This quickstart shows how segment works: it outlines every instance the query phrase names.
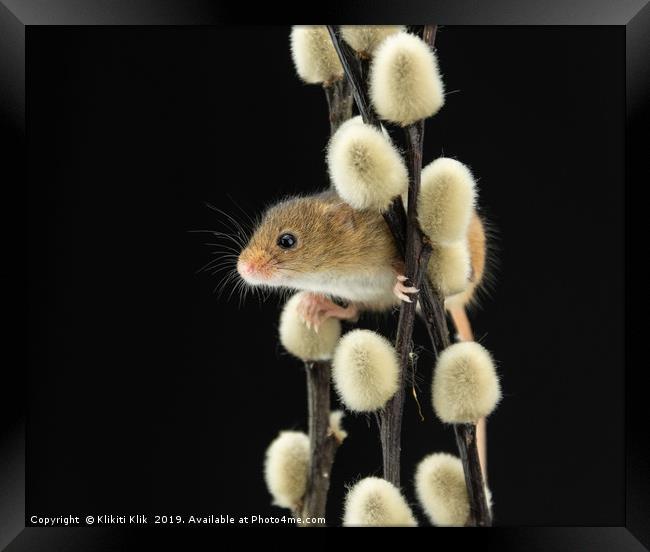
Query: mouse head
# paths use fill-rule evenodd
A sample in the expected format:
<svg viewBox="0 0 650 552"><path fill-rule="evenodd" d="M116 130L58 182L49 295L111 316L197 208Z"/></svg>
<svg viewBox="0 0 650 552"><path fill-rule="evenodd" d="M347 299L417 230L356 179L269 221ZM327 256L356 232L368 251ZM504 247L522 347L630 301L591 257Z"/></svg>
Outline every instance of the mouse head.
<svg viewBox="0 0 650 552"><path fill-rule="evenodd" d="M341 262L340 251L336 245L354 225L352 210L340 201L327 201L315 196L285 200L275 205L268 210L247 245L239 255L237 269L241 277L249 284L276 287L300 287L298 283L311 275L329 269L333 265Z"/></svg>

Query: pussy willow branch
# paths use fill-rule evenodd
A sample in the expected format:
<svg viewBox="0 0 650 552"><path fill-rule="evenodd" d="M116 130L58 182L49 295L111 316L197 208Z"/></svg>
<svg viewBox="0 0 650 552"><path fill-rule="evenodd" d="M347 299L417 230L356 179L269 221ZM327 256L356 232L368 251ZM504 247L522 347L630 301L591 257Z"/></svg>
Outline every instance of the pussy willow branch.
<svg viewBox="0 0 650 552"><path fill-rule="evenodd" d="M470 506L469 525L487 526L491 525L491 514L487 503L484 482L476 436L476 426L472 424L456 424L454 430L457 444L464 471ZM413 235L407 232L407 251L409 238L416 242L415 234L419 231L416 208L417 194L412 192L419 191L420 172L422 165L422 156L424 125L421 121L406 128L407 147L411 177L417 184L410 183L409 192L409 200L407 217L408 223L413 225ZM449 335L444 308L444 298L436 294L437 301L431 306L437 322L432 327L438 330L435 342L440 351L449 345ZM432 25L425 25L422 31L423 40L432 48L435 40L436 26ZM428 309L423 305L422 308L425 313Z"/></svg>
<svg viewBox="0 0 650 552"><path fill-rule="evenodd" d="M488 526L492 524L491 514L487 501L476 439L476 424L455 424L454 428L456 440L464 470L465 479L467 488L470 507L470 516L467 525Z"/></svg>
<svg viewBox="0 0 650 552"><path fill-rule="evenodd" d="M331 364L328 360L317 362L305 362L307 381L308 408L310 451L310 469L306 492L301 505L299 516L304 520L308 518L325 518L328 491L330 486L330 475L336 452L340 443L337 436L330 430L330 388ZM323 521L310 523L303 523L302 526L324 525Z"/></svg>
<svg viewBox="0 0 650 552"><path fill-rule="evenodd" d="M372 108L366 84L362 74L362 70L355 52L346 42L341 39L339 26L328 25L327 28L345 73L346 79L350 84L355 101L364 122L364 123L379 127L380 125L379 119Z"/></svg>
<svg viewBox="0 0 650 552"><path fill-rule="evenodd" d="M384 464L384 477L398 486L400 484L401 429L406 387L406 377L410 363L413 362L411 354L413 349L412 336L416 315L416 302L401 305L395 346L400 360L400 371L398 391L386 406L381 416L382 423L380 431ZM419 121L406 127L407 157L409 176L408 201L406 222L405 265L405 274L416 288L421 289L426 274L432 247L420 230L417 218L417 202L420 188L424 131L424 121Z"/></svg>
<svg viewBox="0 0 650 552"><path fill-rule="evenodd" d="M415 141L410 144L408 156L409 166L409 212L407 217L401 198L396 198L384 217L395 239L398 248L404 259L405 273L411 285L420 289L420 293L428 293L433 289L425 284L425 273L431 251L429 244L419 228L415 211L419 190L424 126L422 122L412 126L408 134ZM405 394L406 376L411 362L412 342L412 335L416 313L416 302L401 304L395 347L400 361L400 379L397 393L388 403L380 415L380 433L382 448L384 478L397 486L400 484L401 428ZM337 26L327 26L347 77L350 82L358 108L364 122L380 128L379 119L372 108L368 93L367 83L362 66L355 53L340 37L339 30ZM432 315L429 320L436 319Z"/></svg>
<svg viewBox="0 0 650 552"><path fill-rule="evenodd" d="M474 341L474 337L471 325L464 306L453 308L449 310L450 314L457 333L459 341ZM476 425L476 439L478 450L484 480L487 484L487 437L486 418L481 418Z"/></svg>
<svg viewBox="0 0 650 552"><path fill-rule="evenodd" d="M469 525L490 526L492 522L490 510L488 506L477 440L476 426L472 424L455 424L454 429L457 444L464 471L470 506ZM438 339L440 350L449 345L449 333L444 312L444 298L437 296L437 304L432 306L436 315L443 319L433 327L437 329L445 329L438 332ZM409 145L409 155L414 155L413 151L419 149L420 162L419 169L421 169L422 149L423 142L416 140L417 134L411 125L407 130L407 141ZM433 49L436 32L436 25L425 25L422 31L423 40ZM417 212L410 210L413 200L409 194L409 209L408 218L417 217Z"/></svg>
<svg viewBox="0 0 650 552"><path fill-rule="evenodd" d="M428 242L418 225L416 212L417 194L419 190L424 130L423 121L406 128L407 135L409 170L409 204L408 215L404 210L402 199L396 198L384 217L386 222L405 261L405 274L414 286L420 289L418 299L436 357L450 342L444 306L444 299L427 278L423 278L430 254ZM401 426L405 388L405 375L409 365L412 345L411 341L415 314L415 303L402 303L400 310L396 346L401 365L400 384L399 391L382 412L381 435L384 464L384 478L396 485L400 485ZM470 503L472 525L490 525L491 521L485 495L482 476L475 439L468 435L465 426L454 426L457 443L463 464ZM380 123L370 103L367 86L355 54L341 38L338 26L327 26L347 78L350 82L358 109L365 123L380 127ZM432 49L436 33L436 25L424 25L421 36Z"/></svg>

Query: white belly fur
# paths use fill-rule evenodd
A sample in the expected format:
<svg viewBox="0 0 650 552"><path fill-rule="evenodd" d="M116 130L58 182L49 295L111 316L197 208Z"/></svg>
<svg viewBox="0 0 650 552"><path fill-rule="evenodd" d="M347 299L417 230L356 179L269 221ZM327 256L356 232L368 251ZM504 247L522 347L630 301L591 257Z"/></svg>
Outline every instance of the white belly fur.
<svg viewBox="0 0 650 552"><path fill-rule="evenodd" d="M351 302L373 304L390 306L396 302L393 287L395 283L395 273L391 270L384 270L380 271L370 271L346 275L331 273L322 273L303 275L292 280L291 284L298 289L332 295Z"/></svg>

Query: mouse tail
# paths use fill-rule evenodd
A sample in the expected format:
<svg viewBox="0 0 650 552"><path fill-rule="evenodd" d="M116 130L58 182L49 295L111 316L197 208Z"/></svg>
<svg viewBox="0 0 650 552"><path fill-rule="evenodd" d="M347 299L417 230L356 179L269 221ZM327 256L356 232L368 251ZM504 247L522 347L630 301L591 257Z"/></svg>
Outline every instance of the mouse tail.
<svg viewBox="0 0 650 552"><path fill-rule="evenodd" d="M494 226L476 212L474 212L468 231L468 240L472 273L472 277L467 289L461 293L447 298L444 303L455 328L455 341L474 341L474 335L468 311L479 306L480 301L488 294L493 284L496 266L495 243L496 230ZM477 423L476 435L479 459L484 479L487 485L487 435L486 418L481 418Z"/></svg>

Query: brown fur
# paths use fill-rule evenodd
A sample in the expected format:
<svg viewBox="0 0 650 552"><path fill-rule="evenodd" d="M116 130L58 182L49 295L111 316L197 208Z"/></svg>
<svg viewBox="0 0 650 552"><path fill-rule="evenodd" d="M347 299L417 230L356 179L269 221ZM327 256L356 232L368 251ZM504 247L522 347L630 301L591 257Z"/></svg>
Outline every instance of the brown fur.
<svg viewBox="0 0 650 552"><path fill-rule="evenodd" d="M340 199L334 192L328 191L316 195L289 199L276 204L267 211L242 256L246 260L261 257L269 258L280 269L301 273L325 270L336 272L363 271L369 266L384 266L389 269L399 257L392 238L381 215L368 211L356 211ZM297 247L283 251L276 243L279 236L287 231L297 237Z"/></svg>

